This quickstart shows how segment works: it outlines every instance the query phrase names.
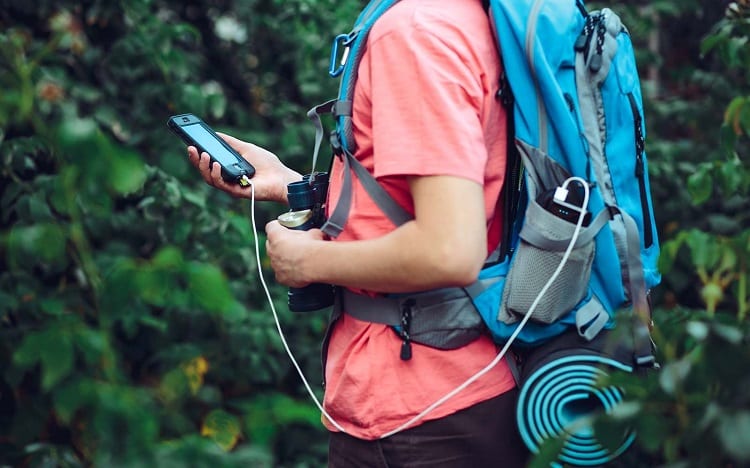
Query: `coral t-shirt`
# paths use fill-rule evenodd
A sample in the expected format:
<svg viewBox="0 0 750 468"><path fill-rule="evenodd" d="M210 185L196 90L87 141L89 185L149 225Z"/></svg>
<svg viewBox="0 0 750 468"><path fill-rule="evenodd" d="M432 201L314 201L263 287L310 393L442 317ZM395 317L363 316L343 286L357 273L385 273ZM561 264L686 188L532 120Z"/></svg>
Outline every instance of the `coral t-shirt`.
<svg viewBox="0 0 750 468"><path fill-rule="evenodd" d="M415 212L406 176L452 175L476 181L484 186L485 208L488 230L488 253L497 245L501 229L499 215L494 212L505 175L506 115L496 95L502 70L487 16L479 0L402 0L385 13L373 26L361 61L354 95L353 126L357 150L354 156L374 175L396 201L409 212ZM401 339L386 325L362 322L344 313L334 327L328 348L324 405L327 413L351 435L365 439L376 439L406 422L488 365L499 352L489 337L483 337L459 349L445 351L413 343L411 361L400 360ZM504 359L490 371L424 417L421 421L443 417L512 389L516 385ZM333 241L342 242L379 237L395 229L355 179L350 216L342 233ZM336 205L342 181L342 163L336 159L331 175L329 208ZM328 429L336 429L323 417Z"/></svg>

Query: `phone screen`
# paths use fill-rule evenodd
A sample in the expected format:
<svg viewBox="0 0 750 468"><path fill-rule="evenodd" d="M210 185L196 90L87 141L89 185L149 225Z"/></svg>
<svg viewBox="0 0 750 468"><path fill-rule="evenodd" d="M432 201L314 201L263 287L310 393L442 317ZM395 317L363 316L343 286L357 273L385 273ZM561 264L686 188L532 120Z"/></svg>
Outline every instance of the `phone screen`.
<svg viewBox="0 0 750 468"><path fill-rule="evenodd" d="M182 126L182 128L196 143L200 144L207 153L215 160L224 166L231 166L237 163L237 160L217 138L206 130L200 123L193 124Z"/></svg>

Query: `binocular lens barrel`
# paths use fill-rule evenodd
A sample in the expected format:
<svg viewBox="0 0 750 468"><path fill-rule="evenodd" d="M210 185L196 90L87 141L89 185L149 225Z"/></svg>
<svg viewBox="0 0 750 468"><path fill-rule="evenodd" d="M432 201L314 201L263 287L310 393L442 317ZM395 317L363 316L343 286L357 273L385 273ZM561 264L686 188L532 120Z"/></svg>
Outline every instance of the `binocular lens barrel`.
<svg viewBox="0 0 750 468"><path fill-rule="evenodd" d="M318 172L312 175L305 175L302 181L293 182L287 185L287 195L290 211L281 214L277 219L284 226L290 229L301 230L307 230L321 227L324 221L323 208L327 194L328 173ZM331 284L315 283L302 288L289 288L288 297L289 309L295 312L305 312L323 309L332 305L334 301L334 288Z"/></svg>

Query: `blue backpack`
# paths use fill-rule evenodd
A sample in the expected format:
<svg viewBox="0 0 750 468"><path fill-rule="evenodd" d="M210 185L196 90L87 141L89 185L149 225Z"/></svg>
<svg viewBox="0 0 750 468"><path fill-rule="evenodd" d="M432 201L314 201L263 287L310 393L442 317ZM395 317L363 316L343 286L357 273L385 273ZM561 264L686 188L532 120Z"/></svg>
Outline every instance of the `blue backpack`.
<svg viewBox="0 0 750 468"><path fill-rule="evenodd" d="M632 324L632 365L649 367L655 364L650 336L649 290L661 281L656 265L659 252L644 149L645 128L641 91L630 36L617 15L609 9L588 13L581 0L490 0L488 8L505 71L498 98L506 105L510 123L506 188L499 203L505 203L505 233L501 245L487 260L476 282L470 286L372 298L341 291L333 317L343 308L359 319L391 325L403 340L401 359L411 358L411 341L449 350L465 344L488 330L498 344L512 342L515 347L535 347L573 329L585 340L593 340L603 330L625 322ZM372 0L361 13L351 33L336 37L331 57L330 75L342 78L338 98L311 109L308 115L317 127L313 168L323 136L320 114L332 113L337 123L330 140L335 154L343 160L345 171L342 195L322 230L335 238L346 223L351 199L351 176L357 177L375 203L397 226L411 219L353 156L355 148L351 127L352 98L358 67L371 26L398 0ZM343 50L348 58L339 65Z"/></svg>

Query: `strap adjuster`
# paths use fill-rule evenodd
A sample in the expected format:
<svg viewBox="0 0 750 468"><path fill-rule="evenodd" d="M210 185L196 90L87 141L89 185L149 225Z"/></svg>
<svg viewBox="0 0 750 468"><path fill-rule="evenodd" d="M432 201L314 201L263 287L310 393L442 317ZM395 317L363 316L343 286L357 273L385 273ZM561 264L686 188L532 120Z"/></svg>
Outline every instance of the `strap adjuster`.
<svg viewBox="0 0 750 468"><path fill-rule="evenodd" d="M343 154L343 148L340 137L337 131L335 130L330 132L329 141L332 151L334 155L340 158Z"/></svg>
<svg viewBox="0 0 750 468"><path fill-rule="evenodd" d="M635 360L636 364L640 367L649 367L654 368L658 367L658 364L656 364L656 360L654 356L652 354L648 356L636 357Z"/></svg>

